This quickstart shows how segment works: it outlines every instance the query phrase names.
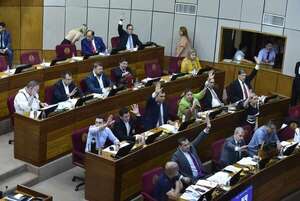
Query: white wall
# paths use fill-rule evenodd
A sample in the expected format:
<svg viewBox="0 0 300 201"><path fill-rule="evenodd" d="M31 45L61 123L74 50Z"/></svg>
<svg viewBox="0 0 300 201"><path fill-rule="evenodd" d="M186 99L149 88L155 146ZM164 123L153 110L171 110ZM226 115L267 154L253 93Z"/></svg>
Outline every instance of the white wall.
<svg viewBox="0 0 300 201"><path fill-rule="evenodd" d="M197 50L202 60L213 61L218 61L220 33L222 26L245 29L275 34L287 37L286 52L284 62L283 73L289 75L293 75L294 67L295 63L300 59L300 53L297 49L300 45L300 0L45 0L44 17L44 49L54 49L55 45L61 42L66 32L70 29L78 26L83 23L87 23L90 29L95 30L97 36L101 36L110 48L110 37L117 35L117 25L119 17L125 17L127 23L133 23L135 31L143 42L151 40L165 46L165 55L173 55L178 35L178 28L183 25L187 27L194 46ZM262 25L262 16L264 12L287 17L286 18L284 29L270 26ZM198 5L197 16L184 15L174 14L175 2L183 2Z"/></svg>

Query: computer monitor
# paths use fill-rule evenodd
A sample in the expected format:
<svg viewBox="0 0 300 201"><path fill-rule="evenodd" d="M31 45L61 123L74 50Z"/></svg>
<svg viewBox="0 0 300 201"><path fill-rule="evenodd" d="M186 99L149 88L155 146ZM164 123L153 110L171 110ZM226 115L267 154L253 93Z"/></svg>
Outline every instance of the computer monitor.
<svg viewBox="0 0 300 201"><path fill-rule="evenodd" d="M150 80L148 80L145 84L146 87L152 86L153 83L156 82L160 81L161 78L160 77L158 78L154 78Z"/></svg>
<svg viewBox="0 0 300 201"><path fill-rule="evenodd" d="M134 143L129 143L129 144L120 148L116 154L115 157L117 159L121 158L127 155L131 150L134 145Z"/></svg>
<svg viewBox="0 0 300 201"><path fill-rule="evenodd" d="M162 134L162 131L159 131L153 134L148 136L145 141L145 145L146 143L147 145L153 143L156 139L158 137Z"/></svg>
<svg viewBox="0 0 300 201"><path fill-rule="evenodd" d="M172 81L176 80L178 78L186 75L188 73L179 73L172 75L171 80Z"/></svg>
<svg viewBox="0 0 300 201"><path fill-rule="evenodd" d="M195 122L195 119L191 119L189 120L181 123L181 124L178 130L179 131L185 130L189 125Z"/></svg>
<svg viewBox="0 0 300 201"><path fill-rule="evenodd" d="M22 72L22 71L31 67L33 66L30 64L20 64L22 65L17 65L16 68L15 72L14 73L14 74L18 74Z"/></svg>
<svg viewBox="0 0 300 201"><path fill-rule="evenodd" d="M93 99L94 96L91 94L92 95L87 95L82 97L78 99L75 105L75 108L78 107L82 106L86 101Z"/></svg>
<svg viewBox="0 0 300 201"><path fill-rule="evenodd" d="M294 151L298 144L299 143L295 143L291 145L286 147L283 152L283 155L287 156L291 155Z"/></svg>

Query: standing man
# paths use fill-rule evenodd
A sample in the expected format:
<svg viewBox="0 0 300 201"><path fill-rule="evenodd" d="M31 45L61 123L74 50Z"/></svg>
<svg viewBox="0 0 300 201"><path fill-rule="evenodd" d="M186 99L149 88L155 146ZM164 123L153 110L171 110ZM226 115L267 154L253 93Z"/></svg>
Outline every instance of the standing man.
<svg viewBox="0 0 300 201"><path fill-rule="evenodd" d="M295 68L295 76L292 87L292 91L291 104L293 106L297 105L298 102L300 97L300 62L297 62Z"/></svg>
<svg viewBox="0 0 300 201"><path fill-rule="evenodd" d="M86 34L86 36L81 42L81 54L84 56L88 56L97 54L105 52L106 48L106 47L101 37L96 37L94 31L90 30L88 30Z"/></svg>
<svg viewBox="0 0 300 201"><path fill-rule="evenodd" d="M133 25L131 24L127 24L126 28L126 32L123 28L123 19L120 19L118 26L118 31L120 39L120 40L119 50L133 50L134 48L141 49L143 48L142 42L139 39L137 35L133 33Z"/></svg>
<svg viewBox="0 0 300 201"><path fill-rule="evenodd" d="M6 24L4 22L0 22L0 55L7 55L8 61L9 68L10 67L12 67L13 57L13 52L11 42L11 37L10 33L6 30Z"/></svg>

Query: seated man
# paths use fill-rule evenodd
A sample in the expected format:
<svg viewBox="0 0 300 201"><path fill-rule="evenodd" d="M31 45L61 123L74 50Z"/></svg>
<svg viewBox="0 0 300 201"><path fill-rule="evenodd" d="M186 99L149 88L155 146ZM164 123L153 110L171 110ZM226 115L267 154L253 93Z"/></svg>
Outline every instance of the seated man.
<svg viewBox="0 0 300 201"><path fill-rule="evenodd" d="M103 53L106 51L106 47L101 37L94 36L94 31L90 30L88 30L86 34L86 37L82 40L81 41L81 54L84 56L96 55L95 54Z"/></svg>
<svg viewBox="0 0 300 201"><path fill-rule="evenodd" d="M145 111L144 122L144 126L145 130L150 130L150 129L158 127L169 122L169 115L166 103L165 102L165 98L166 94L165 93L162 89L159 82L156 85L155 90L147 101Z"/></svg>
<svg viewBox="0 0 300 201"><path fill-rule="evenodd" d="M13 52L11 42L11 38L10 34L6 29L6 24L4 22L0 22L0 55L7 55L8 61L9 68L10 67L12 67L13 57Z"/></svg>
<svg viewBox="0 0 300 201"><path fill-rule="evenodd" d="M203 103L203 110L209 110L213 108L219 107L223 105L224 105L219 97L218 93L216 93L215 82L214 77L214 73L212 72L210 72L210 78L207 80L205 84L206 88L206 92L201 102Z"/></svg>
<svg viewBox="0 0 300 201"><path fill-rule="evenodd" d="M141 49L143 48L142 42L141 42L136 34L133 34L133 25L131 24L127 24L126 28L126 32L123 28L123 21L122 18L119 22L118 27L118 31L120 39L119 50L133 50L134 48Z"/></svg>
<svg viewBox="0 0 300 201"><path fill-rule="evenodd" d="M188 184L190 183L190 179L186 177L179 175L178 170L178 164L175 162L171 161L166 163L164 171L159 177L155 184L153 192L153 197L154 197L156 201L160 201L177 200L180 196L181 192L184 188L183 184L189 185Z"/></svg>
<svg viewBox="0 0 300 201"><path fill-rule="evenodd" d="M53 104L55 104L59 102L65 101L76 96L80 96L81 94L80 89L76 87L73 81L71 72L64 72L62 75L62 79L57 82L54 86L53 91Z"/></svg>
<svg viewBox="0 0 300 201"><path fill-rule="evenodd" d="M244 139L244 135L245 133L243 128L241 127L237 127L234 132L234 135L226 139L224 144L220 159L221 163L225 166L233 164L240 160L240 159L246 155L247 150L247 146L245 143Z"/></svg>
<svg viewBox="0 0 300 201"><path fill-rule="evenodd" d="M233 61L238 62L254 63L252 61L245 59L245 55L248 49L248 47L246 46L241 46L241 48L237 50L235 54L234 53Z"/></svg>
<svg viewBox="0 0 300 201"><path fill-rule="evenodd" d="M113 128L113 132L120 141L125 141L123 140L130 141L136 141L140 136L141 135L136 135L136 130L138 126L138 125L141 121L141 117L138 106L136 104L132 106L132 110L131 111L136 117L137 118L132 118L128 109L129 108L122 108L119 112L119 118L114 124Z"/></svg>
<svg viewBox="0 0 300 201"><path fill-rule="evenodd" d="M273 47L272 43L267 43L264 49L263 47L259 52L258 57L258 61L263 64L271 65L273 66L275 62L276 56L276 54L273 48Z"/></svg>
<svg viewBox="0 0 300 201"><path fill-rule="evenodd" d="M178 139L178 143L179 145L176 151L173 155L172 157L172 161L176 161L179 166L179 171L183 176L188 177L194 182L201 178L204 178L206 174L203 169L203 167L200 159L198 156L197 152L197 148L202 141L208 136L209 131L211 127L211 123L210 122L208 114L206 117L206 128L191 142L186 138L182 138Z"/></svg>
<svg viewBox="0 0 300 201"><path fill-rule="evenodd" d="M48 105L45 103L40 102L38 93L39 91L39 83L36 81L30 81L24 88L20 89L15 97L14 102L14 106L16 113L21 114L23 114L28 113L32 111L36 111L40 109L40 107L45 107Z"/></svg>
<svg viewBox="0 0 300 201"><path fill-rule="evenodd" d="M88 135L86 143L85 151L87 152L91 152L92 146L91 148L92 141L95 141L96 145L96 149L99 150L103 149L107 139L108 139L114 144L118 146L119 146L120 142L119 141L114 135L109 127L110 126L114 123L112 114L111 117L110 115L105 123L104 120L104 119L100 117L97 117L95 121L95 125L91 125L89 128Z"/></svg>
<svg viewBox="0 0 300 201"><path fill-rule="evenodd" d="M113 84L111 82L104 73L103 70L103 66L100 62L96 62L93 67L93 71L86 79L87 91L90 93L96 93L101 94L105 92L106 90L105 88L109 87Z"/></svg>
<svg viewBox="0 0 300 201"><path fill-rule="evenodd" d="M195 119L196 117L197 112L199 112L201 107L200 104L200 100L202 100L205 95L206 89L205 87L204 89L197 93L193 93L191 89L186 89L184 93L183 92L183 96L180 100L178 105L178 109L177 116L183 121L181 122L187 121L190 119Z"/></svg>
<svg viewBox="0 0 300 201"><path fill-rule="evenodd" d="M250 156L258 155L258 151L260 148L260 147L262 144L267 145L272 143L276 143L277 145L278 150L280 150L281 147L280 142L276 133L276 125L271 121L270 120L267 124L260 127L255 131L249 144L248 145L248 152Z"/></svg>
<svg viewBox="0 0 300 201"><path fill-rule="evenodd" d="M118 68L113 69L112 73L114 74L115 80L115 84L118 86L131 86L133 82L134 77L133 77L131 69L128 66L128 61L123 58L122 57L119 63L120 64Z"/></svg>

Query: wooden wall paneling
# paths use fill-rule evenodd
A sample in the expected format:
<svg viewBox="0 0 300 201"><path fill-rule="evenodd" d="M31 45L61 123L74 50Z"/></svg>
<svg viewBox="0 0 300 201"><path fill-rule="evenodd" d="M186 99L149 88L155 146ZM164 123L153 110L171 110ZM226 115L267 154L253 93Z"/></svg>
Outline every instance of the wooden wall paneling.
<svg viewBox="0 0 300 201"><path fill-rule="evenodd" d="M259 95L267 95L271 92L275 92L276 90L277 77L278 77L276 73L271 73L267 71L259 71L256 77L255 92Z"/></svg>
<svg viewBox="0 0 300 201"><path fill-rule="evenodd" d="M44 0L21 0L21 6L37 7L43 7L44 3Z"/></svg>
<svg viewBox="0 0 300 201"><path fill-rule="evenodd" d="M42 53L41 57L43 60L44 58L46 62L49 62L55 58L56 58L56 54L55 50L43 50Z"/></svg>
<svg viewBox="0 0 300 201"><path fill-rule="evenodd" d="M277 84L276 88L276 92L278 93L286 96L291 97L292 88L293 80L294 78L292 77L280 74L278 74Z"/></svg>
<svg viewBox="0 0 300 201"><path fill-rule="evenodd" d="M0 3L0 7L5 7L14 6L15 7L20 6L21 2L21 0L1 0Z"/></svg>

